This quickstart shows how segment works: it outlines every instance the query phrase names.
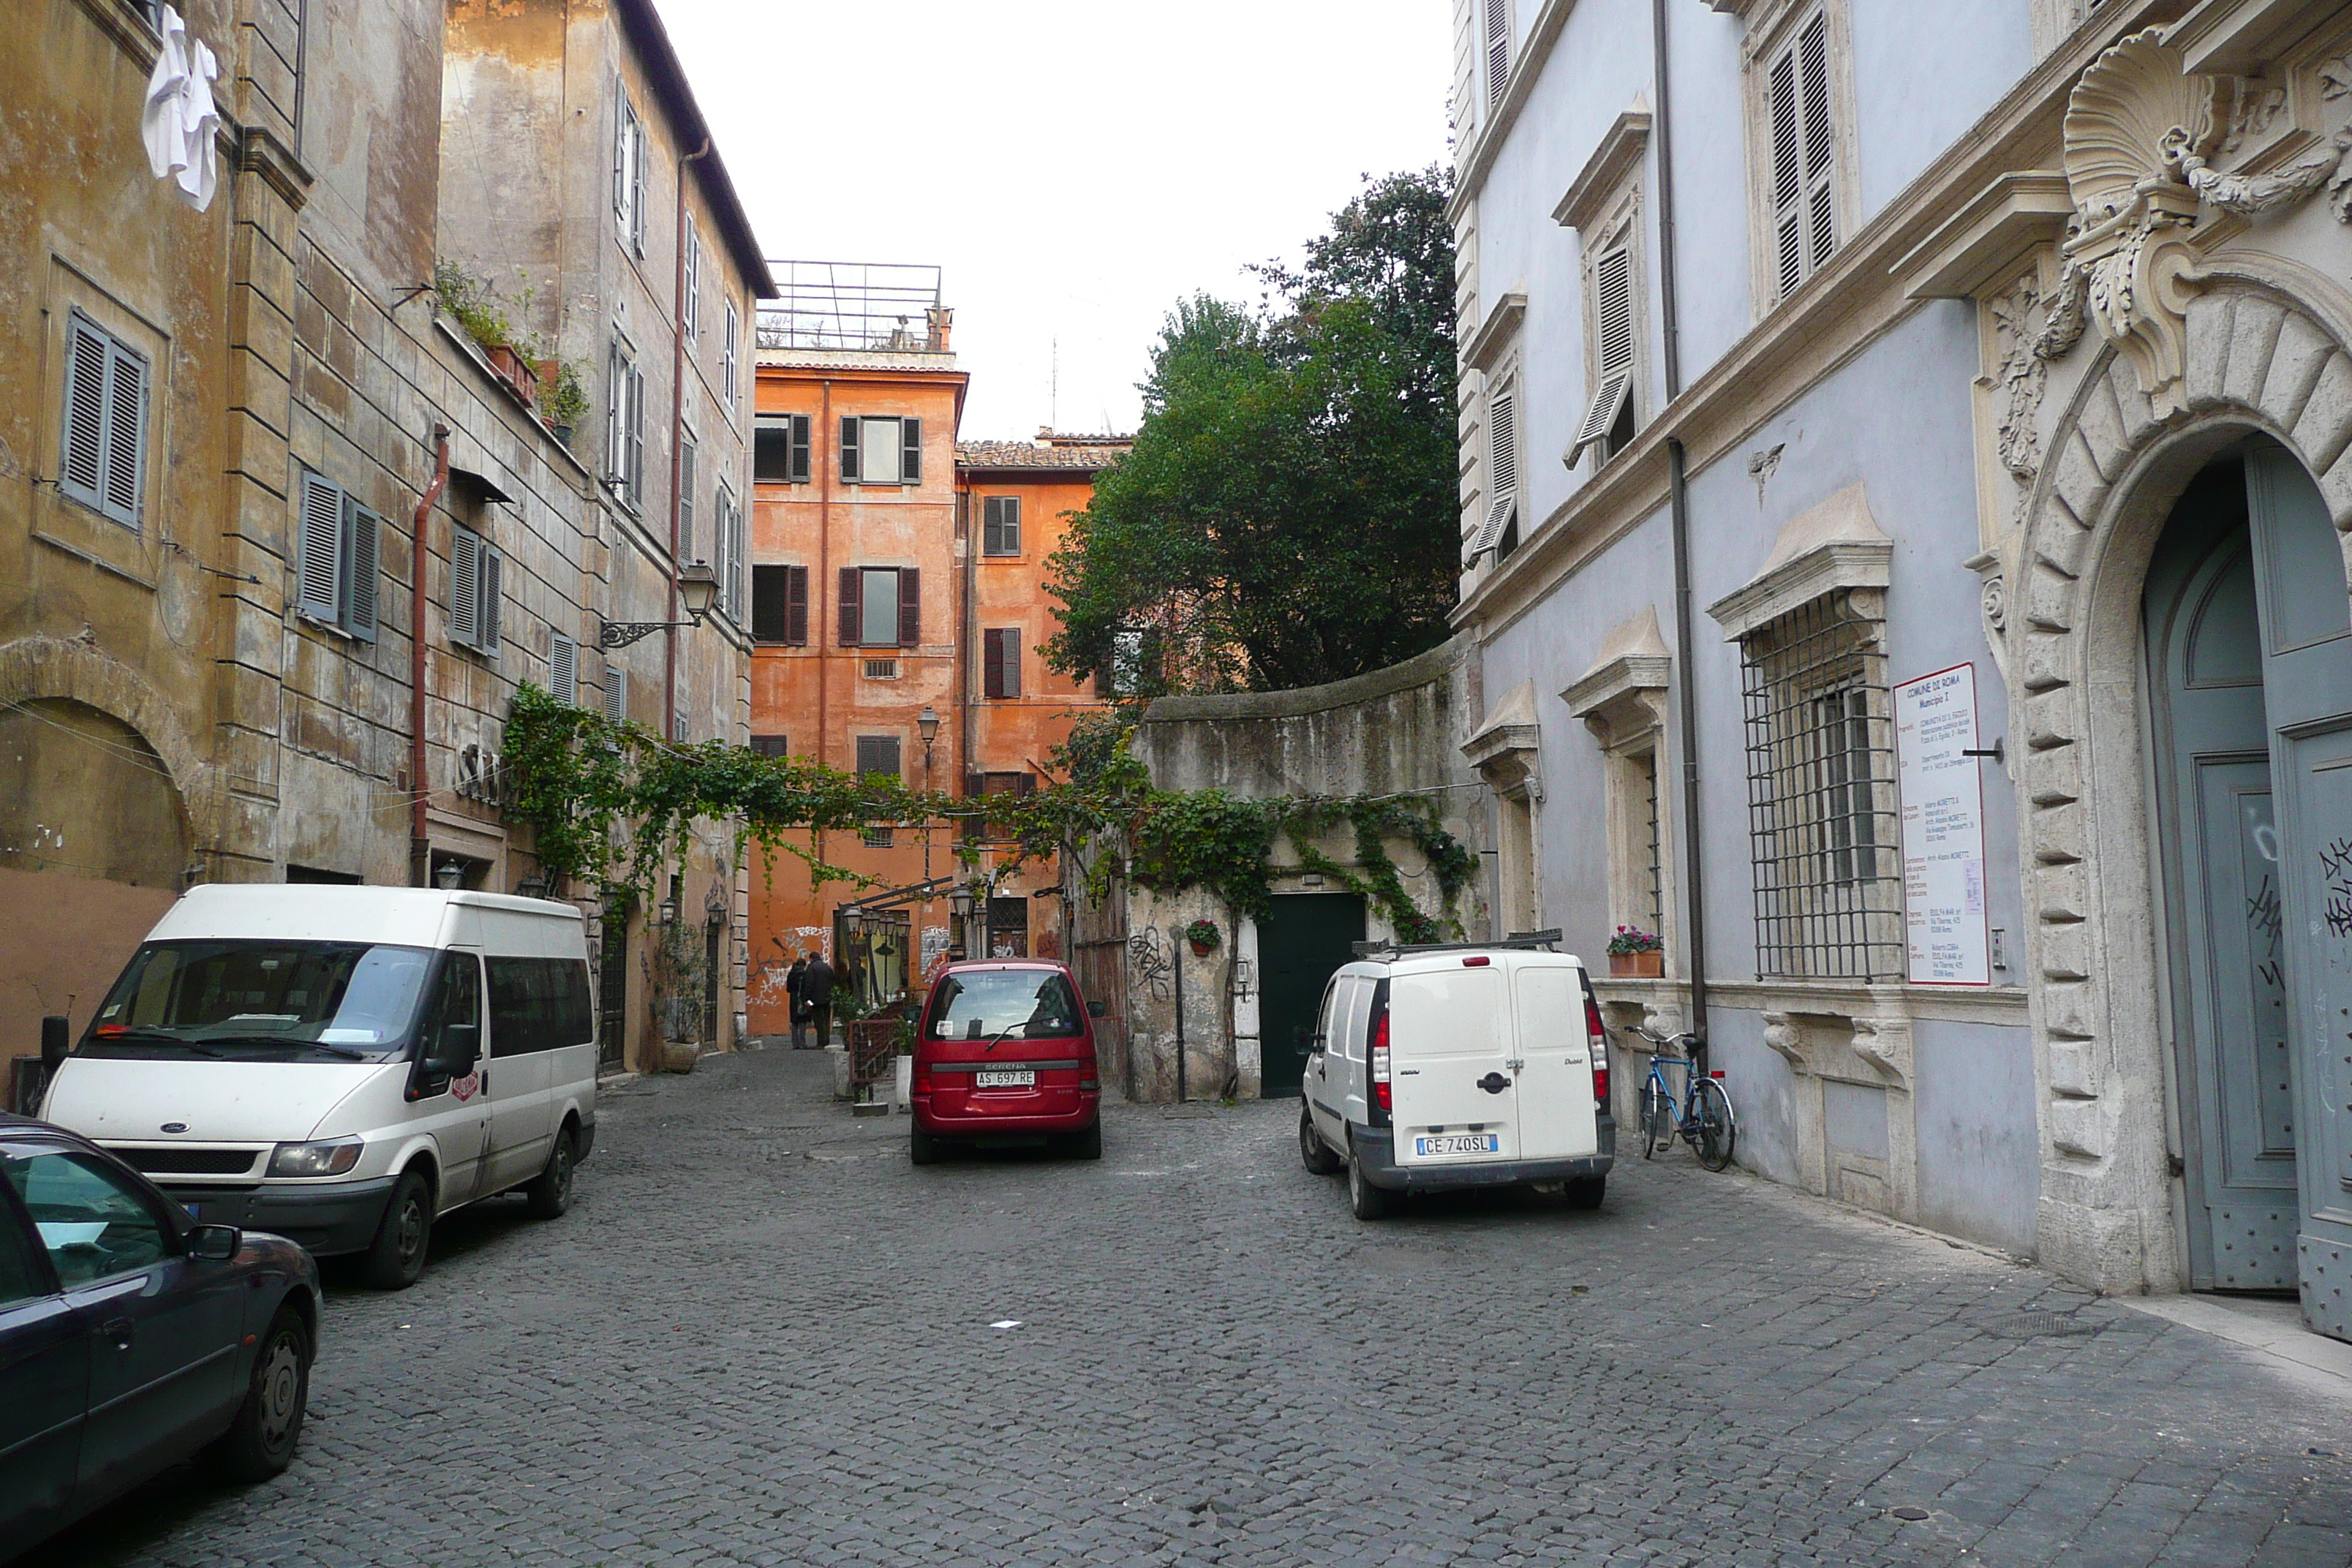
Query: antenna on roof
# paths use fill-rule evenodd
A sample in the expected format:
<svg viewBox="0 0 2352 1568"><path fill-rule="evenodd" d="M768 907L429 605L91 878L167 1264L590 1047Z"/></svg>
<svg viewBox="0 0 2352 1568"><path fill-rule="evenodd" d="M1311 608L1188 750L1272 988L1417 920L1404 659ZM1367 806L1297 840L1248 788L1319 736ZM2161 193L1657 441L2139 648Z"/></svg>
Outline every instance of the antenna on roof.
<svg viewBox="0 0 2352 1568"><path fill-rule="evenodd" d="M1052 353L1049 400L1049 428L1058 429L1058 334L1052 338Z"/></svg>

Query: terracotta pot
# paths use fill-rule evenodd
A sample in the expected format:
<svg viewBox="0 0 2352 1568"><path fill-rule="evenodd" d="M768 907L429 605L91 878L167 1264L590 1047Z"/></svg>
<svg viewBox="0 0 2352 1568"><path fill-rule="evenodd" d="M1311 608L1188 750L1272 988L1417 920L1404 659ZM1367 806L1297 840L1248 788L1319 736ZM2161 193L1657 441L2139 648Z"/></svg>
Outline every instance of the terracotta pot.
<svg viewBox="0 0 2352 1568"><path fill-rule="evenodd" d="M1608 954L1612 977L1662 977L1664 953L1659 949L1642 952Z"/></svg>
<svg viewBox="0 0 2352 1568"><path fill-rule="evenodd" d="M1189 944L1194 955L1199 958L1208 958L1215 950L1214 945L1192 940Z"/></svg>
<svg viewBox="0 0 2352 1568"><path fill-rule="evenodd" d="M509 384L527 404L535 404L539 384L530 366L510 345L499 344L487 349L487 355L498 374Z"/></svg>

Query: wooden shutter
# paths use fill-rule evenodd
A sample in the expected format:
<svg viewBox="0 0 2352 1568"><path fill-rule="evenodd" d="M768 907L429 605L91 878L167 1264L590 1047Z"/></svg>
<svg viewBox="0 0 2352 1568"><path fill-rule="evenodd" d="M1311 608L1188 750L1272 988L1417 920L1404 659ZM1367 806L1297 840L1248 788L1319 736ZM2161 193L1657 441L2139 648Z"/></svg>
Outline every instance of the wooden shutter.
<svg viewBox="0 0 2352 1568"><path fill-rule="evenodd" d="M722 355L723 392L730 409L736 405L740 397L739 357L740 353L740 321L735 302L731 298L726 301L724 340Z"/></svg>
<svg viewBox="0 0 2352 1568"><path fill-rule="evenodd" d="M626 490L631 507L641 511L645 503L644 447L644 427L646 406L646 376L641 369L632 364L628 371L628 409Z"/></svg>
<svg viewBox="0 0 2352 1568"><path fill-rule="evenodd" d="M852 647L861 646L862 605L862 573L858 567L844 567L839 573L839 640L841 646Z"/></svg>
<svg viewBox="0 0 2352 1568"><path fill-rule="evenodd" d="M745 614L745 554L742 514L730 493L722 487L717 494L716 505L721 526L719 531L725 563L723 574L727 614L740 625Z"/></svg>
<svg viewBox="0 0 2352 1568"><path fill-rule="evenodd" d="M786 568L788 574L788 598L789 618L784 640L792 646L806 646L809 641L809 577L806 566L791 566Z"/></svg>
<svg viewBox="0 0 2352 1568"><path fill-rule="evenodd" d="M907 418L900 421L901 458L899 477L902 483L918 484L921 481L922 450L922 421L918 418Z"/></svg>
<svg viewBox="0 0 2352 1568"><path fill-rule="evenodd" d="M633 120L631 139L633 154L630 195L630 242L635 254L641 258L645 254L646 216L646 193L647 163L647 142L642 121Z"/></svg>
<svg viewBox="0 0 2352 1568"><path fill-rule="evenodd" d="M844 482L857 482L860 478L859 445L861 422L856 416L843 416L840 422L840 454L841 478Z"/></svg>
<svg viewBox="0 0 2352 1568"><path fill-rule="evenodd" d="M501 648L503 554L493 546L485 543L480 546L482 574L480 599L479 647L484 653L496 655Z"/></svg>
<svg viewBox="0 0 2352 1568"><path fill-rule="evenodd" d="M147 374L146 360L117 342L108 343L107 416L102 512L110 519L132 529L139 528Z"/></svg>
<svg viewBox="0 0 2352 1568"><path fill-rule="evenodd" d="M913 647L919 644L920 612L919 571L915 568L902 568L898 572L898 647Z"/></svg>
<svg viewBox="0 0 2352 1568"><path fill-rule="evenodd" d="M755 565L752 569L751 632L756 642L782 644L788 641L789 616L789 580L793 568L781 565Z"/></svg>
<svg viewBox="0 0 2352 1568"><path fill-rule="evenodd" d="M343 538L343 495L340 488L315 475L304 474L301 486L299 529L297 554L298 611L304 616L330 622L337 621L341 584L341 548Z"/></svg>
<svg viewBox="0 0 2352 1568"><path fill-rule="evenodd" d="M1489 108L1499 103L1507 86L1510 63L1509 16L1507 0L1485 0L1486 16L1486 49Z"/></svg>
<svg viewBox="0 0 2352 1568"><path fill-rule="evenodd" d="M617 341L608 352L605 465L605 479L616 482L625 482L625 413L628 363Z"/></svg>
<svg viewBox="0 0 2352 1568"><path fill-rule="evenodd" d="M1019 627L1003 629L1000 633L1001 697L1018 698L1021 694L1022 632Z"/></svg>
<svg viewBox="0 0 2352 1568"><path fill-rule="evenodd" d="M698 226L692 213L685 216L685 252L682 260L685 275L685 290L683 303L683 329L687 337L699 339L699 251Z"/></svg>
<svg viewBox="0 0 2352 1568"><path fill-rule="evenodd" d="M346 576L344 585L341 626L359 640L372 643L376 641L380 540L383 522L379 515L359 505L347 495L343 498L348 531L343 555Z"/></svg>
<svg viewBox="0 0 2352 1568"><path fill-rule="evenodd" d="M577 698L577 666L578 646L575 639L560 632L551 634L551 653L550 694L559 702L566 706L575 705Z"/></svg>
<svg viewBox="0 0 2352 1568"><path fill-rule="evenodd" d="M755 754L767 758L782 759L788 756L788 737L782 734L760 734L751 737L751 748Z"/></svg>
<svg viewBox="0 0 2352 1568"><path fill-rule="evenodd" d="M627 716L626 685L627 676L625 669L608 662L604 665L604 701L605 717L613 722L625 721Z"/></svg>
<svg viewBox="0 0 2352 1568"><path fill-rule="evenodd" d="M1830 89L1825 15L1817 15L1806 26L1798 41L1799 72L1806 121L1805 166L1808 195L1811 247L1810 268L1817 268L1828 260L1836 244Z"/></svg>
<svg viewBox="0 0 2352 1568"><path fill-rule="evenodd" d="M1516 491L1517 459L1515 394L1505 394L1492 398L1489 409L1489 488L1496 499Z"/></svg>
<svg viewBox="0 0 2352 1568"><path fill-rule="evenodd" d="M1001 628L983 629L983 698L999 699L1004 696L1002 653L1004 635Z"/></svg>
<svg viewBox="0 0 2352 1568"><path fill-rule="evenodd" d="M1566 460L1572 465L1586 447L1605 439L1630 397L1635 344L1630 249L1622 244L1604 252L1594 264L1592 331L1596 375L1592 399L1572 441Z"/></svg>
<svg viewBox="0 0 2352 1568"><path fill-rule="evenodd" d="M103 510L109 413L106 382L110 357L108 340L77 313L69 318L63 416L63 437L58 486L62 493L94 509Z"/></svg>
<svg viewBox="0 0 2352 1568"><path fill-rule="evenodd" d="M473 647L479 637L479 609L478 599L480 582L479 541L470 531L454 526L451 531L448 602L448 640Z"/></svg>
<svg viewBox="0 0 2352 1568"><path fill-rule="evenodd" d="M1817 14L1805 25L1791 46L1775 62L1769 76L1771 130L1771 186L1778 285L1785 297L1832 255L1836 246L1834 144L1825 16Z"/></svg>
<svg viewBox="0 0 2352 1568"><path fill-rule="evenodd" d="M901 748L898 736L861 735L856 740L856 769L860 779L875 774L903 776L900 759Z"/></svg>
<svg viewBox="0 0 2352 1568"><path fill-rule="evenodd" d="M807 415L793 415L791 418L791 483L808 483L811 477L812 421Z"/></svg>
<svg viewBox="0 0 2352 1568"><path fill-rule="evenodd" d="M679 452L679 494L677 500L677 534L674 543L674 554L680 563L696 559L694 507L697 447L694 441L681 434Z"/></svg>
<svg viewBox="0 0 2352 1568"><path fill-rule="evenodd" d="M613 165L613 205L615 215L625 224L629 211L630 184L632 166L632 132L635 121L634 112L624 90L618 97Z"/></svg>

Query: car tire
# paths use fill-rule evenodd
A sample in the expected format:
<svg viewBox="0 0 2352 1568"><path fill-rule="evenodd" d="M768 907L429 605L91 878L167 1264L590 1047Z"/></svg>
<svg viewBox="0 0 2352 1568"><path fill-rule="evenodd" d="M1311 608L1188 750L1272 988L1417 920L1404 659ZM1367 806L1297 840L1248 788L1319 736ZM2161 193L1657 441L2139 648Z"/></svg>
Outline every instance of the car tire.
<svg viewBox="0 0 2352 1568"><path fill-rule="evenodd" d="M1374 1184L1366 1177L1360 1157L1352 1149L1347 1163L1350 1206L1355 1217L1361 1221L1376 1221L1389 1217L1395 1213L1401 1203L1400 1195Z"/></svg>
<svg viewBox="0 0 2352 1568"><path fill-rule="evenodd" d="M522 1188L530 1216L545 1222L563 1216L571 1201L576 1167L576 1133L568 1124L558 1135L545 1168Z"/></svg>
<svg viewBox="0 0 2352 1568"><path fill-rule="evenodd" d="M912 1164L926 1165L935 1163L943 1156L945 1150L941 1140L923 1129L918 1121L910 1130L909 1143L909 1157Z"/></svg>
<svg viewBox="0 0 2352 1568"><path fill-rule="evenodd" d="M1563 1194L1568 1208L1579 1210L1592 1210L1601 1207L1605 1194L1606 1176L1573 1179L1563 1184Z"/></svg>
<svg viewBox="0 0 2352 1568"><path fill-rule="evenodd" d="M1102 1156L1103 1147L1101 1123L1098 1120L1081 1131L1071 1136L1067 1144L1067 1152L1071 1157L1080 1160L1099 1160Z"/></svg>
<svg viewBox="0 0 2352 1568"><path fill-rule="evenodd" d="M431 1185L422 1173L413 1169L404 1173L394 1186L373 1240L364 1257L362 1279L372 1288L385 1290L405 1289L421 1276L429 1245L433 1204Z"/></svg>
<svg viewBox="0 0 2352 1568"><path fill-rule="evenodd" d="M1302 1104L1299 1131L1299 1147L1304 1168L1311 1174L1326 1176L1339 1173L1347 1163L1324 1142L1315 1129L1309 1110Z"/></svg>
<svg viewBox="0 0 2352 1568"><path fill-rule="evenodd" d="M310 1337L298 1310L282 1305L261 1341L244 1397L228 1431L215 1442L208 1456L214 1468L226 1479L247 1483L267 1480L283 1472L289 1465L306 1415L309 1378L313 1352Z"/></svg>

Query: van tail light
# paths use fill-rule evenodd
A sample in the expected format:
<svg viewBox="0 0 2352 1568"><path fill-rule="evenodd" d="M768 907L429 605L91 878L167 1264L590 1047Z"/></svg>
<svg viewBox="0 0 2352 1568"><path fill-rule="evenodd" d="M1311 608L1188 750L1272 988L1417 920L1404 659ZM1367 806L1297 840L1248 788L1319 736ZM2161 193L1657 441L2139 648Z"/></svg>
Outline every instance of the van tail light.
<svg viewBox="0 0 2352 1568"><path fill-rule="evenodd" d="M1376 997L1369 1055L1370 1084L1374 1109L1383 1124L1393 1111L1390 1018L1385 997Z"/></svg>
<svg viewBox="0 0 2352 1568"><path fill-rule="evenodd" d="M1595 1106L1603 1112L1607 1111L1611 1100L1611 1083L1605 1029L1595 997L1587 993L1585 1008Z"/></svg>

